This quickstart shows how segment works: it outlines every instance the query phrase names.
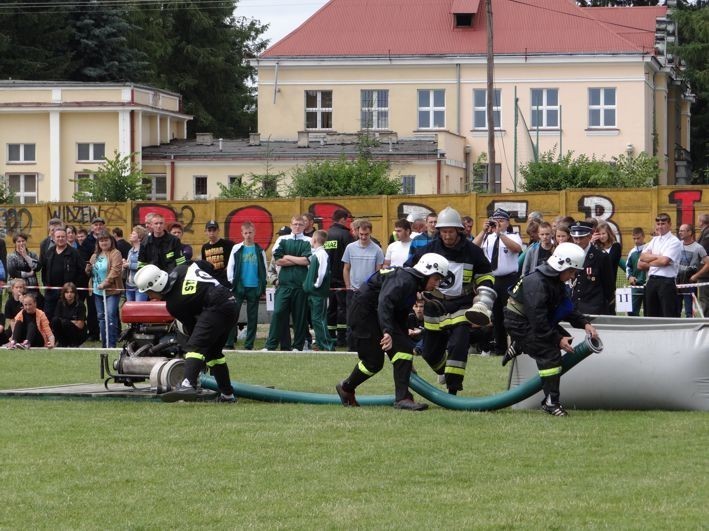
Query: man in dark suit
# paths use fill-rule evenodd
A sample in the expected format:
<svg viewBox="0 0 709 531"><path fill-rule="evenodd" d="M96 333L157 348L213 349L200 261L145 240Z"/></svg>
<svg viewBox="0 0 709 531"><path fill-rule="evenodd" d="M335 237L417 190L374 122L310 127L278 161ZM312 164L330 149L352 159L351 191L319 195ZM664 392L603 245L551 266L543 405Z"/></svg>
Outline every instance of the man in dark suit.
<svg viewBox="0 0 709 531"><path fill-rule="evenodd" d="M613 273L609 255L599 248L591 244L591 238L593 230L592 225L587 222L578 222L570 228L570 234L574 242L586 251L586 255L582 270L578 274L572 292L572 299L577 310L584 314L606 315L610 314L610 306L615 297L615 289Z"/></svg>

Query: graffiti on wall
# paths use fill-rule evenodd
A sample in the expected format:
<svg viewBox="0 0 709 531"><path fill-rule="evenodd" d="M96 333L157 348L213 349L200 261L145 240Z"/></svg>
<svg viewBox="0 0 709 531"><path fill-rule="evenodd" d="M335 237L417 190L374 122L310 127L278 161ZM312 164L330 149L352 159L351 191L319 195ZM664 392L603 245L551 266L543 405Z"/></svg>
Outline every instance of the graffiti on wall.
<svg viewBox="0 0 709 531"><path fill-rule="evenodd" d="M101 217L105 220L107 227L122 227L126 225L125 210L122 204L113 204L97 206L78 204L47 205L47 219L56 218L62 219L67 224L82 227L88 227L95 217Z"/></svg>
<svg viewBox="0 0 709 531"><path fill-rule="evenodd" d="M263 207L256 205L250 205L232 211L228 214L225 221L224 236L229 239L235 242L242 241L241 230L242 223L249 221L255 225L255 240L262 248L266 249L271 245L274 233L274 225L271 213Z"/></svg>
<svg viewBox="0 0 709 531"><path fill-rule="evenodd" d="M150 213L162 215L166 226L174 222L180 222L183 226L183 232L189 233L194 231L195 213L192 205L183 205L178 209L171 206L155 203L142 203L133 207L132 218L132 225L145 224L145 217Z"/></svg>
<svg viewBox="0 0 709 531"><path fill-rule="evenodd" d="M676 212L673 218L677 220L677 227L682 224L690 224L694 225L694 221L697 215L696 208L696 204L701 202L702 196L702 190L675 190L669 193L669 203L676 205Z"/></svg>
<svg viewBox="0 0 709 531"><path fill-rule="evenodd" d="M5 238L20 232L25 233L29 233L33 225L33 219L31 211L26 207L16 208L0 208L0 237Z"/></svg>
<svg viewBox="0 0 709 531"><path fill-rule="evenodd" d="M586 218L595 218L606 222L611 228L616 238L616 240L622 247L622 236L618 226L615 222L611 220L615 210L614 204L611 198L600 195L583 195L578 202L578 210L584 214Z"/></svg>

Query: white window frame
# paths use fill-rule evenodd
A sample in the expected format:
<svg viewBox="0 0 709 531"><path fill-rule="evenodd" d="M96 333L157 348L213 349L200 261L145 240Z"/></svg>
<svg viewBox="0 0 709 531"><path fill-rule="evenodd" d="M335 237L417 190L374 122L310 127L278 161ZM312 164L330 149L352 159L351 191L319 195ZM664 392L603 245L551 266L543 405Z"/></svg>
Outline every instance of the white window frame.
<svg viewBox="0 0 709 531"><path fill-rule="evenodd" d="M473 186L474 190L469 191L477 191L484 193L501 193L502 163L495 163L495 175L494 190L491 192L488 189L488 165L485 163L483 171L479 174L473 176Z"/></svg>
<svg viewBox="0 0 709 531"><path fill-rule="evenodd" d="M241 175L229 175L227 178L227 183L229 187L233 186L237 182L239 187L243 186L243 174L239 174Z"/></svg>
<svg viewBox="0 0 709 531"><path fill-rule="evenodd" d="M75 172L74 175L74 192L77 193L79 192L79 179L84 177L85 176L89 178L93 178L95 175L94 173L86 172ZM90 197L90 194L86 194L89 195Z"/></svg>
<svg viewBox="0 0 709 531"><path fill-rule="evenodd" d="M77 162L101 162L105 159L106 149L106 144L101 142L77 142ZM80 159L79 146L88 146L89 150L89 158L85 159ZM100 158L96 158L95 151L96 146L103 146L103 156Z"/></svg>
<svg viewBox="0 0 709 531"><path fill-rule="evenodd" d="M8 164L19 164L36 163L36 144L32 143L8 143L6 152ZM10 157L10 150L12 146L17 146L19 149L19 159L13 161ZM26 146L32 146L34 150L34 157L30 159L26 157Z"/></svg>
<svg viewBox="0 0 709 531"><path fill-rule="evenodd" d="M156 174L146 174L144 180L143 179L144 184L149 185L149 190L148 194L150 200L167 200L167 174ZM165 192L157 193L157 180L161 179L165 181Z"/></svg>
<svg viewBox="0 0 709 531"><path fill-rule="evenodd" d="M487 130L488 125L487 118L487 89L473 89L473 130ZM495 124L495 130L501 130L501 89L495 88L493 94L494 94L493 109L493 116L496 117ZM476 94L480 94L481 92L486 105L480 106L475 106ZM481 125L476 122L476 117L480 115L481 112L485 122Z"/></svg>
<svg viewBox="0 0 709 531"><path fill-rule="evenodd" d="M617 128L617 91L615 87L590 87L588 90L588 125L589 129ZM596 90L599 91L599 104L591 104L591 92ZM613 110L613 124L605 123L605 112ZM599 124L592 124L592 111L598 111L599 115ZM606 101L607 98L606 91L612 91L614 104L607 104Z"/></svg>
<svg viewBox="0 0 709 531"><path fill-rule="evenodd" d="M417 127L421 130L438 130L445 129L446 116L445 93L445 89L418 89L417 94ZM443 106L435 106L435 93L443 93ZM443 125L435 125L435 112L443 112ZM421 97L424 93L428 93L428 106L420 106ZM428 113L428 125L421 124L421 112Z"/></svg>
<svg viewBox="0 0 709 531"><path fill-rule="evenodd" d="M559 88L534 88L530 90L531 117L530 124L530 129L559 129L559 113L560 109L559 98ZM534 91L542 91L542 101L541 105L534 105ZM548 96L550 91L556 91L556 105L552 105L548 104ZM550 111L556 111L556 125L549 125L549 115ZM535 113L541 110L541 122L538 127L534 122Z"/></svg>
<svg viewBox="0 0 709 531"><path fill-rule="evenodd" d="M361 129L385 130L389 128L389 109L388 105L389 99L389 90L385 89L363 89L360 93L361 113L360 111ZM382 105L383 95L386 100L386 105ZM371 98L366 97L371 94ZM370 103L370 105L365 104Z"/></svg>
<svg viewBox="0 0 709 531"><path fill-rule="evenodd" d="M203 200L208 199L208 175L193 175L193 194L195 200ZM197 194L197 186L198 180L202 180L200 179L204 179L205 190L205 194Z"/></svg>
<svg viewBox="0 0 709 531"><path fill-rule="evenodd" d="M401 186L402 184L401 191L402 195L415 195L416 183L416 175L401 175Z"/></svg>
<svg viewBox="0 0 709 531"><path fill-rule="evenodd" d="M331 102L335 101L334 100L333 90L306 90L304 94L305 106L305 130L333 130L333 107L323 107L322 101L324 93L329 93ZM308 107L307 104L309 93L315 93L316 97L316 107ZM316 117L316 127L308 127L308 115L314 113ZM323 118L329 114L330 127L323 127Z"/></svg>
<svg viewBox="0 0 709 531"><path fill-rule="evenodd" d="M7 184L8 188L11 186L10 181L13 176L20 176L20 185L19 190L13 190L15 194L15 200L21 204L37 204L38 200L38 174L34 173L27 173L13 172L5 175L5 181ZM29 192L25 190L26 186L25 186L27 177L34 180L34 192ZM32 199L31 201L27 201L27 199Z"/></svg>

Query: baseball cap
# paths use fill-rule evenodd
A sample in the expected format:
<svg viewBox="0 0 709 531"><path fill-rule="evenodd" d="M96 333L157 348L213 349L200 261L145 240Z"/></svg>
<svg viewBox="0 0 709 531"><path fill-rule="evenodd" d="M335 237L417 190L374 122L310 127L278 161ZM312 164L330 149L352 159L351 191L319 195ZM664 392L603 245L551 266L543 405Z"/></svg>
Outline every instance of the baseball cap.
<svg viewBox="0 0 709 531"><path fill-rule="evenodd" d="M92 224L96 223L100 223L105 224L105 221L103 217L97 216L98 217L94 217L92 221Z"/></svg>
<svg viewBox="0 0 709 531"><path fill-rule="evenodd" d="M219 229L219 227L218 223L214 220L211 220L206 223L205 228L206 230L213 229Z"/></svg>

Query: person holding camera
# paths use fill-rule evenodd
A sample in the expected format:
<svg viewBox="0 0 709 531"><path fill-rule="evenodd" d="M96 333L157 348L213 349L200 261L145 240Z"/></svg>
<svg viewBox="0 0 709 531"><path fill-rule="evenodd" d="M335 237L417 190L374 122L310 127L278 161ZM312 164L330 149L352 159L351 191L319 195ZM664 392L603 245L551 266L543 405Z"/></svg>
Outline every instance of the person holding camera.
<svg viewBox="0 0 709 531"><path fill-rule="evenodd" d="M492 312L492 319L494 338L493 354L499 356L504 355L508 347L507 331L505 327L503 310L507 303L509 295L508 290L518 281L518 260L523 247L521 237L513 232L510 226L510 215L505 209L497 208L485 223L482 229L475 238L473 243L481 247L485 255L490 262L495 280L494 289L497 295Z"/></svg>

